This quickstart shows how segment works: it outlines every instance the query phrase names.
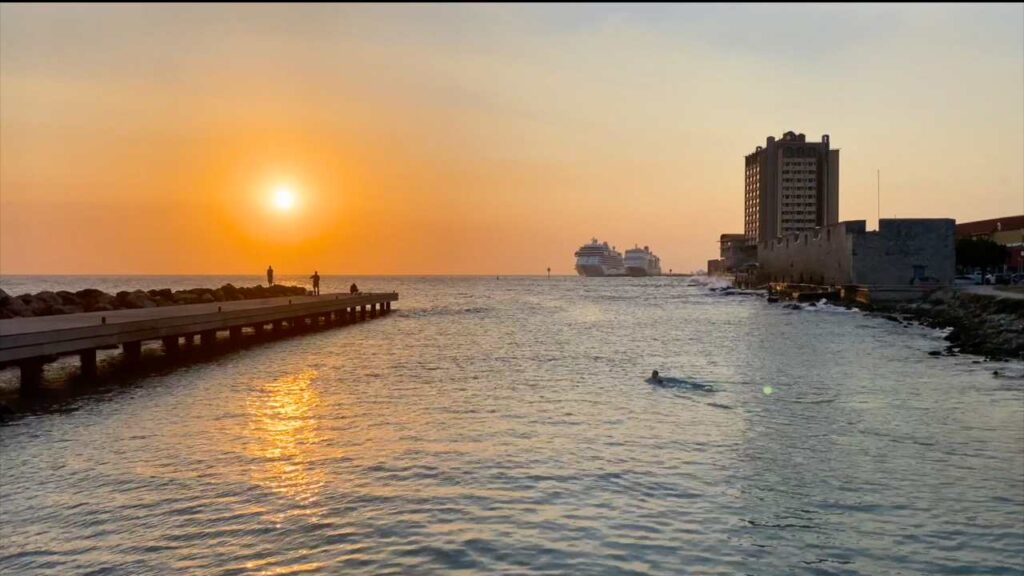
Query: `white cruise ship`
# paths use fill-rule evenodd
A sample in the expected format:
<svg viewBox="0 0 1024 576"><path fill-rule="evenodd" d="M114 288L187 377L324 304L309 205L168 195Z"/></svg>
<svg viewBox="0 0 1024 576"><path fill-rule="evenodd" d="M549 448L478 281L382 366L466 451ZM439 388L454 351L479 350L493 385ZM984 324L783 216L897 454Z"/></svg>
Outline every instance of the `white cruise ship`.
<svg viewBox="0 0 1024 576"><path fill-rule="evenodd" d="M630 276L640 277L643 276L661 276L660 258L651 252L647 245L642 248L637 247L626 250L624 262L626 273Z"/></svg>
<svg viewBox="0 0 1024 576"><path fill-rule="evenodd" d="M606 242L599 242L595 237L590 243L583 246L575 252L576 260L576 270L580 276L624 276L626 272L621 253L617 251Z"/></svg>

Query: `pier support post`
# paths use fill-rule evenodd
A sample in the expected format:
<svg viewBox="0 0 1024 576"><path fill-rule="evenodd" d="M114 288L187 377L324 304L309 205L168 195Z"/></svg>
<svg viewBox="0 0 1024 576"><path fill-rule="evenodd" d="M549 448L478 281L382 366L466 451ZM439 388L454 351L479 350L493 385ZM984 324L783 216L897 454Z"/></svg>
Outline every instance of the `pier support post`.
<svg viewBox="0 0 1024 576"><path fill-rule="evenodd" d="M347 323L351 324L356 322L357 318L356 317L356 313L355 308L346 308L347 318Z"/></svg>
<svg viewBox="0 0 1024 576"><path fill-rule="evenodd" d="M385 301L384 306L385 314L390 313L391 309L391 302L389 301Z"/></svg>
<svg viewBox="0 0 1024 576"><path fill-rule="evenodd" d="M203 346L208 347L212 347L216 340L216 332L212 330L200 332L200 341Z"/></svg>
<svg viewBox="0 0 1024 576"><path fill-rule="evenodd" d="M281 334L284 330L284 321L280 320L275 320L273 323L273 331L276 336Z"/></svg>
<svg viewBox="0 0 1024 576"><path fill-rule="evenodd" d="M229 336L232 343L237 344L241 342L242 338L242 327L230 327L229 330Z"/></svg>
<svg viewBox="0 0 1024 576"><path fill-rule="evenodd" d="M141 341L136 341L134 342L126 342L122 344L123 353L126 361L136 363L141 357Z"/></svg>
<svg viewBox="0 0 1024 576"><path fill-rule="evenodd" d="M254 333L258 337L264 336L265 332L265 325L261 323L253 326Z"/></svg>
<svg viewBox="0 0 1024 576"><path fill-rule="evenodd" d="M90 349L79 352L80 364L80 374L85 377L90 378L95 377L97 372L97 353L95 349Z"/></svg>
<svg viewBox="0 0 1024 576"><path fill-rule="evenodd" d="M164 353L169 355L172 354L176 354L179 350L179 338L176 336L172 337L166 337L162 338L162 344ZM188 340L188 337L185 338Z"/></svg>
<svg viewBox="0 0 1024 576"><path fill-rule="evenodd" d="M360 308L360 321L366 321L367 319L367 306L365 305L361 305Z"/></svg>
<svg viewBox="0 0 1024 576"><path fill-rule="evenodd" d="M44 362L38 358L31 358L18 363L20 374L20 385L22 391L32 390L39 386L43 378L43 370Z"/></svg>

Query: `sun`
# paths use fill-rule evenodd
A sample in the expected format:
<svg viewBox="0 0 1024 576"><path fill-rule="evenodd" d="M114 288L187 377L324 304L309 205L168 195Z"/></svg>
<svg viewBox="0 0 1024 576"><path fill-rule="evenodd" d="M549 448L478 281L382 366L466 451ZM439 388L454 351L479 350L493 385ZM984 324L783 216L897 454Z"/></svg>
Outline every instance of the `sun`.
<svg viewBox="0 0 1024 576"><path fill-rule="evenodd" d="M292 210L296 203L297 198L294 191L290 186L282 185L274 189L271 201L272 206L278 211L285 212Z"/></svg>

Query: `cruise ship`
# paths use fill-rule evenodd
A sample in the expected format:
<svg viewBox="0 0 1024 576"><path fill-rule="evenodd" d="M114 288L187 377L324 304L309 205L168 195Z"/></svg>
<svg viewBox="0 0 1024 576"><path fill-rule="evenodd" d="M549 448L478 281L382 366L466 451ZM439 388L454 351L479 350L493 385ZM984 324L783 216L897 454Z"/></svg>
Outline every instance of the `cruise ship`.
<svg viewBox="0 0 1024 576"><path fill-rule="evenodd" d="M576 270L580 276L624 276L626 272L621 253L617 251L606 242L599 242L595 237L589 244L585 244L575 252L576 260Z"/></svg>
<svg viewBox="0 0 1024 576"><path fill-rule="evenodd" d="M645 276L661 276L660 258L651 252L648 246L641 248L637 247L626 250L624 262L626 273L630 276L638 277Z"/></svg>

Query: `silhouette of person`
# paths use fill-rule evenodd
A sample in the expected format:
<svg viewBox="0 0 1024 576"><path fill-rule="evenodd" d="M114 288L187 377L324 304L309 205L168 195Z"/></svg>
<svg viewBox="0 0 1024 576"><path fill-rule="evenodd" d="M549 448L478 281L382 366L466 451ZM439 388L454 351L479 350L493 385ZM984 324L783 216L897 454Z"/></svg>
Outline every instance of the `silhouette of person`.
<svg viewBox="0 0 1024 576"><path fill-rule="evenodd" d="M314 271L314 275L310 277L312 279L313 291L314 295L320 295L320 277L318 271Z"/></svg>
<svg viewBox="0 0 1024 576"><path fill-rule="evenodd" d="M356 284L352 283L350 287L350 294L358 294L359 290Z"/></svg>
<svg viewBox="0 0 1024 576"><path fill-rule="evenodd" d="M273 286L274 282L273 280L274 272L272 267L268 265L267 272L266 270L267 277L268 287Z"/></svg>
<svg viewBox="0 0 1024 576"><path fill-rule="evenodd" d="M653 370L651 376L649 380L652 383L661 384L663 383L663 379L659 377L659 373L657 370Z"/></svg>

